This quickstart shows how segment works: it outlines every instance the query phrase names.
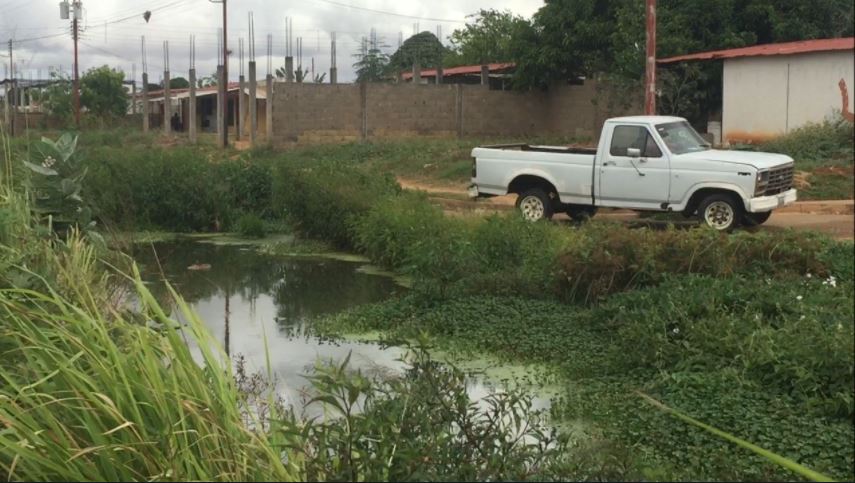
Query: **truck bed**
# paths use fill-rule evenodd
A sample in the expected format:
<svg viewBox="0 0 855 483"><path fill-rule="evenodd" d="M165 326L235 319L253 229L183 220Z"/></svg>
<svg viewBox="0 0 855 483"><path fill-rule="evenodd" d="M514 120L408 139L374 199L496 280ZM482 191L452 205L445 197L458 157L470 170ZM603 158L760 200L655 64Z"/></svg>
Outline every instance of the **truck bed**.
<svg viewBox="0 0 855 483"><path fill-rule="evenodd" d="M564 154L576 154L595 155L598 149L594 148L575 147L565 146L551 146L533 145L522 143L515 144L501 144L480 146L483 148L492 149L542 152Z"/></svg>

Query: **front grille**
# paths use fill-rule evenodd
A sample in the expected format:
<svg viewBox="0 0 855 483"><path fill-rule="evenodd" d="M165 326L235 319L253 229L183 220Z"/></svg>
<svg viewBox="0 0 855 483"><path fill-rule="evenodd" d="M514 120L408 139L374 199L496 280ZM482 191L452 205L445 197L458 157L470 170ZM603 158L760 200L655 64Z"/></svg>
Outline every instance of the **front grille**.
<svg viewBox="0 0 855 483"><path fill-rule="evenodd" d="M770 170L768 180L764 194L767 196L774 195L787 191L792 188L794 168L792 164L787 166Z"/></svg>

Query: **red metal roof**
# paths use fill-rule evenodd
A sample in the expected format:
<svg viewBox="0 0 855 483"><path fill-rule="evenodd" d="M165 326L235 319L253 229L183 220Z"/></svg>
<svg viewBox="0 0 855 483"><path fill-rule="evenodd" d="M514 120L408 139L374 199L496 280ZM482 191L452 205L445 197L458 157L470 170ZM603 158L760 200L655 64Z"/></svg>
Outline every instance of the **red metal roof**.
<svg viewBox="0 0 855 483"><path fill-rule="evenodd" d="M812 52L851 50L855 49L855 36L845 38L820 39L781 43L758 45L747 47L691 54L659 59L658 63L663 64L691 60L708 60L758 56L788 55Z"/></svg>
<svg viewBox="0 0 855 483"><path fill-rule="evenodd" d="M217 86L209 86L207 87L203 87L197 88L197 94L219 91ZM170 94L175 95L180 93L189 92L190 88L174 88L170 90ZM152 91L148 92L148 96L152 98L164 96L164 90L159 90L157 91ZM228 82L228 90L231 91L239 89L239 82ZM141 98L142 94L138 89L137 96Z"/></svg>
<svg viewBox="0 0 855 483"><path fill-rule="evenodd" d="M471 65L467 66L461 66L443 69L443 76L445 77L457 75L471 75L480 74L481 70L481 65ZM489 72L500 72L515 67L515 63L493 63L488 65ZM421 75L423 78L428 77L435 77L437 73L436 69L426 69L421 71ZM411 79L413 75L411 71L402 72L402 77L405 81Z"/></svg>

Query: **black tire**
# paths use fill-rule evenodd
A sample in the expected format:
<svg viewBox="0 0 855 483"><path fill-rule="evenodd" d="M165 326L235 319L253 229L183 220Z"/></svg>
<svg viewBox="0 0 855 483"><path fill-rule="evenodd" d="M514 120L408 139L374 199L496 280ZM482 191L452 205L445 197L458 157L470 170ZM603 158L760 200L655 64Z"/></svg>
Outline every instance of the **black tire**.
<svg viewBox="0 0 855 483"><path fill-rule="evenodd" d="M584 222L596 215L597 211L597 207L588 205L580 205L572 204L566 206L566 212L568 216L575 221L580 222Z"/></svg>
<svg viewBox="0 0 855 483"><path fill-rule="evenodd" d="M757 226L761 225L767 221L770 217L773 212L769 211L767 212L751 213L745 212L743 219L743 224L746 226Z"/></svg>
<svg viewBox="0 0 855 483"><path fill-rule="evenodd" d="M744 216L744 208L741 200L735 196L723 193L717 193L706 197L700 204L698 210L698 217L702 223L716 230L724 232L729 232L738 227Z"/></svg>
<svg viewBox="0 0 855 483"><path fill-rule="evenodd" d="M520 193L516 202L516 207L525 219L532 222L551 219L554 213L553 200L551 196L544 190L540 188L531 188Z"/></svg>

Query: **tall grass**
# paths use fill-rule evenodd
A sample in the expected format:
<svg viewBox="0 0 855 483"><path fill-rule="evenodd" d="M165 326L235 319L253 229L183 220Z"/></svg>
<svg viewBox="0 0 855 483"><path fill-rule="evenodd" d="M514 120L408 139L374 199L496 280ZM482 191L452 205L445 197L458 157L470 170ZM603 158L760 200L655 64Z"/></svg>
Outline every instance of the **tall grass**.
<svg viewBox="0 0 855 483"><path fill-rule="evenodd" d="M0 289L0 355L0 380L0 417L5 427L0 434L0 466L6 479L30 481L41 480L73 481L92 480L126 481L137 480L296 480L294 463L284 463L270 436L250 430L242 423L238 397L230 367L221 363L225 356L215 350L199 321L176 294L176 301L190 324L179 331L136 276L135 283L146 316L163 328L159 331L134 323L115 311L83 309L55 292L42 293L19 289ZM195 362L183 337L194 338L201 353L201 365ZM81 297L92 296L82 287Z"/></svg>

